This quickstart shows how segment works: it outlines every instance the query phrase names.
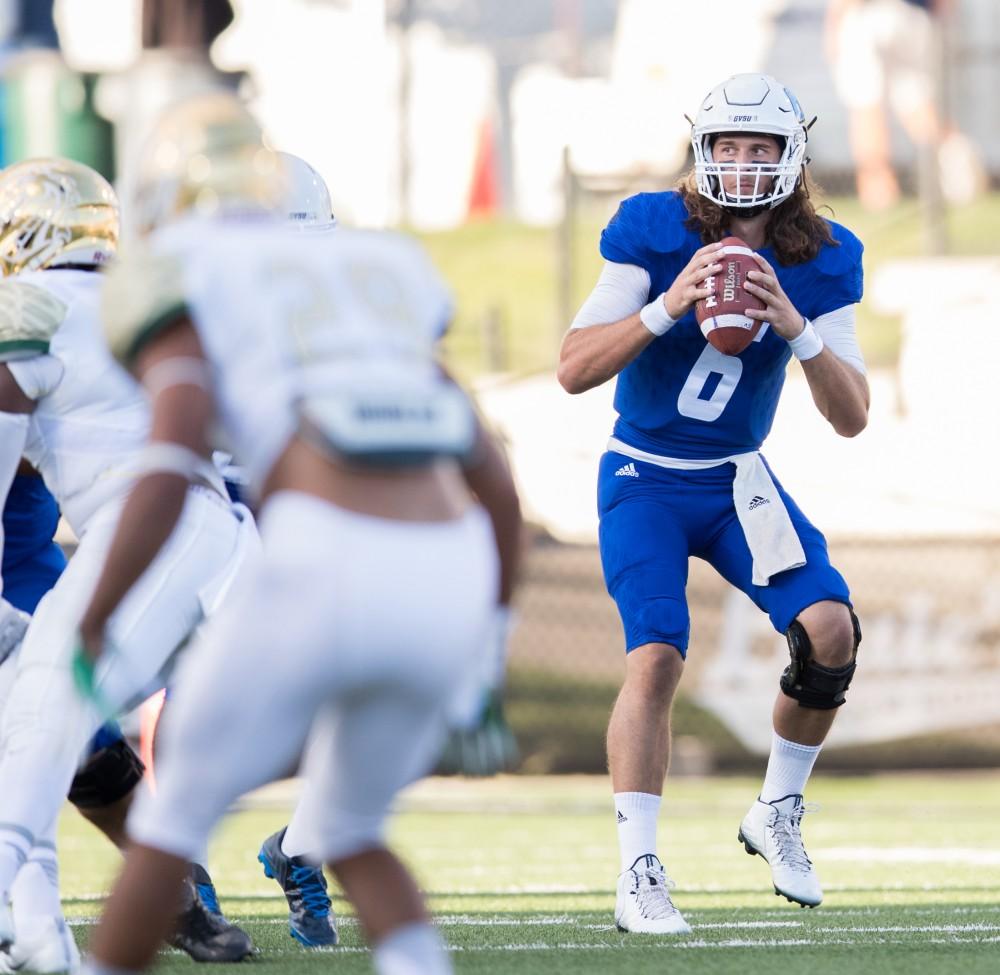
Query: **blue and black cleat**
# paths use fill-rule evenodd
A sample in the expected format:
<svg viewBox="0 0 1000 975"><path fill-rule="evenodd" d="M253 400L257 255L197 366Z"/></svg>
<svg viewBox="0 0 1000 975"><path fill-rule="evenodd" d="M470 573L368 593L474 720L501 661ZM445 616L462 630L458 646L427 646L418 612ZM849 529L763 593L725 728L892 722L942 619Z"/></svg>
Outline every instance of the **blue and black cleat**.
<svg viewBox="0 0 1000 975"><path fill-rule="evenodd" d="M212 914L221 917L223 916L219 902L217 892L213 881L205 868L196 863L192 863L192 879L199 898L207 911Z"/></svg>
<svg viewBox="0 0 1000 975"><path fill-rule="evenodd" d="M281 846L285 833L285 828L265 839L258 855L266 876L277 881L282 888L289 906L289 928L291 936L307 947L332 947L338 943L338 934L326 881L322 869L297 856L291 857L282 853Z"/></svg>
<svg viewBox="0 0 1000 975"><path fill-rule="evenodd" d="M212 963L238 962L257 954L250 935L221 915L211 878L203 868L195 864L185 884L184 906L177 919L176 926L168 941L172 946L186 952L195 962ZM210 897L205 897L205 891L210 891Z"/></svg>

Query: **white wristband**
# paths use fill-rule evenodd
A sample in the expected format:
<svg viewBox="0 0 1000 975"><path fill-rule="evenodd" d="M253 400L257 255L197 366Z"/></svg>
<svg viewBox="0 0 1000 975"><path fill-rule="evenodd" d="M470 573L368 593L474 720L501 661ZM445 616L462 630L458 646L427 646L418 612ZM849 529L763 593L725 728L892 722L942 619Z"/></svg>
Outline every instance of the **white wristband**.
<svg viewBox="0 0 1000 975"><path fill-rule="evenodd" d="M802 332L796 337L788 341L789 347L796 358L802 362L816 357L823 351L824 345L822 338L808 319L804 319L805 325Z"/></svg>
<svg viewBox="0 0 1000 975"><path fill-rule="evenodd" d="M137 478L152 474L172 474L190 480L197 476L210 462L201 457L194 451L182 445L166 441L151 441L146 444L137 455L135 460L134 473Z"/></svg>
<svg viewBox="0 0 1000 975"><path fill-rule="evenodd" d="M656 336L662 336L678 322L670 316L666 309L664 300L665 291L639 311L640 320L645 327Z"/></svg>

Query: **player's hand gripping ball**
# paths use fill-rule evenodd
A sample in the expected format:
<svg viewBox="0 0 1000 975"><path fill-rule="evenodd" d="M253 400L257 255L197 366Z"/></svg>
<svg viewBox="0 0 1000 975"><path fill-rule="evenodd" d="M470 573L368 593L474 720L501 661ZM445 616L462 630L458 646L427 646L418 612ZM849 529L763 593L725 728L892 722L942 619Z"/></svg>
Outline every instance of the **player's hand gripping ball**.
<svg viewBox="0 0 1000 975"><path fill-rule="evenodd" d="M737 355L747 348L759 332L763 322L749 317L745 313L746 309L763 310L766 306L762 300L745 289L747 271L760 270L751 250L739 237L728 237L721 241L722 247L715 260L722 265L722 269L704 280L704 285L712 290L710 295L697 301L695 307L696 318L707 341L725 355Z"/></svg>

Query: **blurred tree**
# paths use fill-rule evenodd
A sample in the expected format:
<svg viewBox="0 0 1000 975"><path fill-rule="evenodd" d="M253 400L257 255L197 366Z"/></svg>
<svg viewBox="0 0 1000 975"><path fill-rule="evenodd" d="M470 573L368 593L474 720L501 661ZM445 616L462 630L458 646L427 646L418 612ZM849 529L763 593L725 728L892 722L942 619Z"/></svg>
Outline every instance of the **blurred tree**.
<svg viewBox="0 0 1000 975"><path fill-rule="evenodd" d="M111 128L96 112L93 103L95 76L76 72L67 66L59 50L59 40L55 25L53 0L15 0L6 4L3 10L3 69L0 81L0 163L5 165L31 156L62 155L86 163L111 179L114 171Z"/></svg>

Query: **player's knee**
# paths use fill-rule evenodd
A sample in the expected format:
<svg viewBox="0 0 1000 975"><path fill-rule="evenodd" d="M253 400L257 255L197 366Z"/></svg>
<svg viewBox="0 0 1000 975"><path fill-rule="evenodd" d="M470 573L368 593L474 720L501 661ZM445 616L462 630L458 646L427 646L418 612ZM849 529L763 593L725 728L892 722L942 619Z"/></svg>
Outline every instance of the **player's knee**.
<svg viewBox="0 0 1000 975"><path fill-rule="evenodd" d="M860 630L856 628L857 617L845 603L825 602L810 607L799 616L798 621L806 631L811 648L811 657L819 665L830 668L842 667L851 663L854 659L860 638Z"/></svg>
<svg viewBox="0 0 1000 975"><path fill-rule="evenodd" d="M826 651L822 658L817 654L810 633L800 620L793 621L786 632L791 660L781 677L780 686L782 691L802 706L820 710L832 710L843 704L855 672L857 649L861 639L860 624L852 609L844 607L850 627L846 655L842 651L843 633L830 629L824 631L826 639L824 646Z"/></svg>
<svg viewBox="0 0 1000 975"><path fill-rule="evenodd" d="M68 797L76 806L87 809L108 806L120 800L130 793L141 780L146 767L125 740L121 739L96 752L77 774L72 783Z"/></svg>
<svg viewBox="0 0 1000 975"><path fill-rule="evenodd" d="M675 647L669 644L653 643L634 648L628 655L626 669L626 683L632 691L664 703L668 703L676 690L683 668L683 659Z"/></svg>

